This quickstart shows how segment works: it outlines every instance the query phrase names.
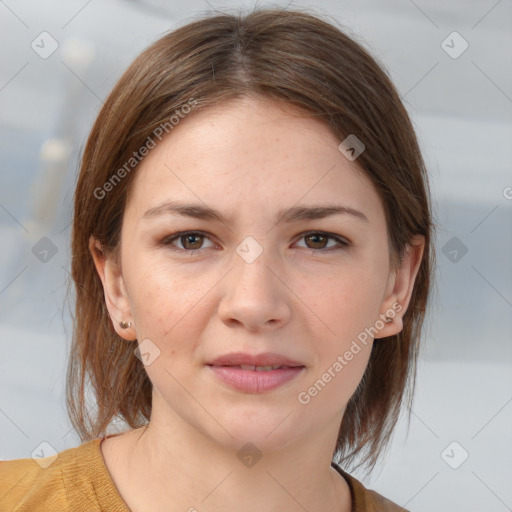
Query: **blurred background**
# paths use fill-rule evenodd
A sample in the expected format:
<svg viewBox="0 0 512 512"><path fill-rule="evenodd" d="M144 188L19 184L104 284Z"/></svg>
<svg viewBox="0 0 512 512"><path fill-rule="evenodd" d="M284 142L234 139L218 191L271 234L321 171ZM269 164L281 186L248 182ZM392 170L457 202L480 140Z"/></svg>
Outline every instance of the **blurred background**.
<svg viewBox="0 0 512 512"><path fill-rule="evenodd" d="M438 261L433 305L426 323L425 342L418 368L417 386L409 428L404 414L387 453L370 477L353 472L365 484L412 511L511 511L512 503L512 257L512 1L396 0L332 0L318 2L257 2L258 7L305 7L332 17L355 34L390 73L413 120L430 173L438 235L435 245ZM106 96L123 71L143 48L170 30L187 23L206 11L229 8L253 9L255 2L190 0L185 3L159 0L76 0L56 1L0 0L0 244L0 460L30 457L46 442L58 452L81 444L67 417L64 398L65 375L71 331L69 307L66 298L70 264L70 231L72 200L80 155L90 128Z"/></svg>

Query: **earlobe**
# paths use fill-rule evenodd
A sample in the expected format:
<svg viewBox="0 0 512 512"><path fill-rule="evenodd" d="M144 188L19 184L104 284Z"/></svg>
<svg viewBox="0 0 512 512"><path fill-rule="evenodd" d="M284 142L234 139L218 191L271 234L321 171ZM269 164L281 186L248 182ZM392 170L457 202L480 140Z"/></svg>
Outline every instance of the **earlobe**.
<svg viewBox="0 0 512 512"><path fill-rule="evenodd" d="M89 248L97 271L103 286L106 307L109 312L114 328L119 336L126 340L131 341L136 340L136 334L129 300L120 266L112 255L106 255L99 241L91 236L89 240Z"/></svg>
<svg viewBox="0 0 512 512"><path fill-rule="evenodd" d="M403 257L400 266L395 273L390 276L390 287L393 288L383 302L383 310L381 316L391 318L389 322L385 321L385 325L379 334L376 338L389 337L397 334L403 330L403 317L408 307L421 263L425 246L425 238L421 235L414 235L407 246Z"/></svg>

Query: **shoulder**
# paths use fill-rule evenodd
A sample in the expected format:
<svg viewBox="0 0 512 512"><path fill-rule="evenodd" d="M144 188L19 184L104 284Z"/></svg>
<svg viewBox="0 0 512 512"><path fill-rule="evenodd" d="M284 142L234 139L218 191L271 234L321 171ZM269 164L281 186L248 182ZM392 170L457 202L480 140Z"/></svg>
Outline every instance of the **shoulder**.
<svg viewBox="0 0 512 512"><path fill-rule="evenodd" d="M109 499L108 494L113 494L102 467L101 455L99 449L100 438L86 442L77 447L68 449L50 456L0 461L0 510L7 512L48 511L63 510L86 511L103 509L101 502ZM126 510L120 508L114 510Z"/></svg>
<svg viewBox="0 0 512 512"><path fill-rule="evenodd" d="M409 512L408 510L386 498L380 494L372 490L368 489L358 480L333 463L333 467L345 478L350 488L352 499L352 512Z"/></svg>

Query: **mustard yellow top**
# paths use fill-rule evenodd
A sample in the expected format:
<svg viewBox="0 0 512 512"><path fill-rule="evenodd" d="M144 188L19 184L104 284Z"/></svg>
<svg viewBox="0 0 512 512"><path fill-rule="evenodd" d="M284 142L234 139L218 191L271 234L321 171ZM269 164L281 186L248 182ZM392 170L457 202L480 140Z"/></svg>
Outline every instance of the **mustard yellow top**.
<svg viewBox="0 0 512 512"><path fill-rule="evenodd" d="M0 512L61 512L65 511L80 512L131 512L123 500L110 476L100 449L100 443L105 438L120 434L111 434L84 443L77 447L64 450L52 461L50 457L36 461L31 458L5 461L0 461ZM373 491L366 489L363 484L333 463L332 466L347 480L352 496L352 512L409 512Z"/></svg>

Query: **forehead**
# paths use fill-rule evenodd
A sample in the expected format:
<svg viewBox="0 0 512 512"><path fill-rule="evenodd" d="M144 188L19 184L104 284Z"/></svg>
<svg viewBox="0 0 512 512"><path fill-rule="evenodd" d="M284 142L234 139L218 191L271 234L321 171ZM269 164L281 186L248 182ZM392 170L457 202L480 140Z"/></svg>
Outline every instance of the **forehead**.
<svg viewBox="0 0 512 512"><path fill-rule="evenodd" d="M172 130L139 164L132 184L126 213L134 219L141 218L147 210L169 200L177 199L206 205L228 213L238 213L237 217L270 214L297 203L301 204L323 202L340 203L358 210L364 209L369 220L378 221L384 214L379 196L371 181L354 161L349 161L338 149L339 142L326 125L292 106L272 100L259 98L242 98L211 108L194 112L182 119Z"/></svg>

